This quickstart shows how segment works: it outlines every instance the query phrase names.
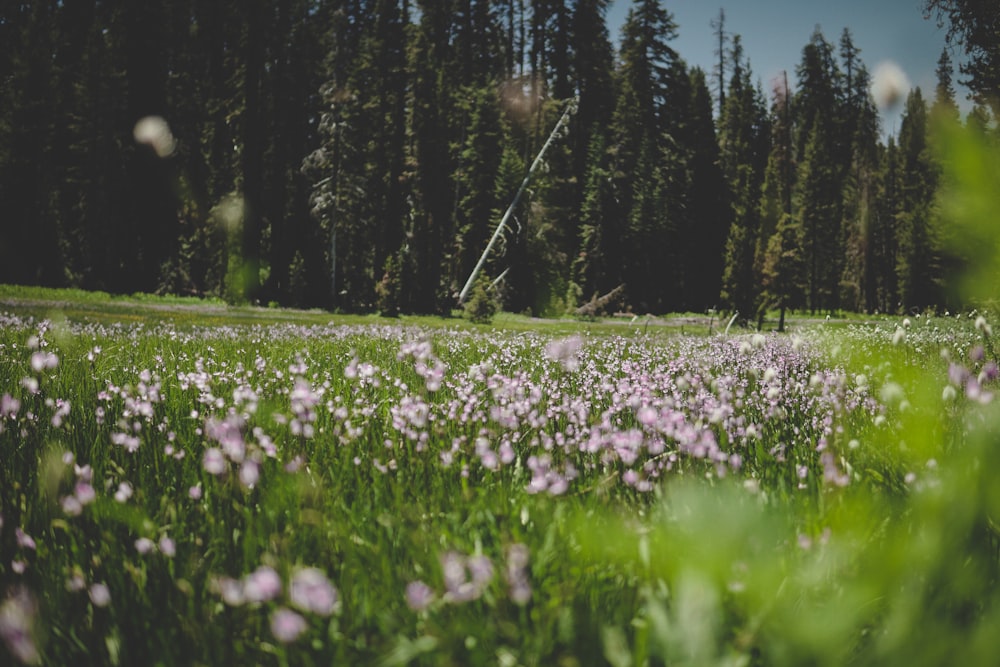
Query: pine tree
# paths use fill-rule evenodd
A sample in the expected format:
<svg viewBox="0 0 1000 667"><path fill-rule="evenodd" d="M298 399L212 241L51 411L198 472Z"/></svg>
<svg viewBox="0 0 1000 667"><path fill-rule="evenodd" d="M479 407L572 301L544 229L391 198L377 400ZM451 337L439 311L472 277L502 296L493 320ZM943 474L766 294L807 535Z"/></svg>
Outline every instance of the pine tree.
<svg viewBox="0 0 1000 667"><path fill-rule="evenodd" d="M875 302L875 311L887 313L897 311L899 306L899 288L896 268L899 254L898 241L896 228L901 206L899 167L899 150L894 137L890 136L885 149L881 152L879 169L876 184L877 194L871 220L871 229L869 234L872 246L872 264L874 276Z"/></svg>
<svg viewBox="0 0 1000 667"><path fill-rule="evenodd" d="M761 281L767 303L778 308L780 312L779 317L778 331L784 331L786 309L802 305L802 284L804 268L803 256L801 250L803 240L801 227L790 214L784 213L780 218L774 232L771 236L765 249Z"/></svg>
<svg viewBox="0 0 1000 667"><path fill-rule="evenodd" d="M766 310L779 304L783 308L799 304L792 303L792 286L788 282L793 274L795 280L802 280L801 271L791 272L785 269L789 259L784 255L793 252L800 254L797 261L801 262L801 245L794 247L788 245L794 236L801 236L800 228L795 226L795 234L779 227L791 228L793 176L794 172L790 96L786 76L775 82L772 93L771 118L771 148L764 177L759 208L760 230L757 240L754 271L757 280L764 289L764 297L760 303L759 317L763 317Z"/></svg>
<svg viewBox="0 0 1000 667"><path fill-rule="evenodd" d="M457 187L462 194L458 204L456 220L457 228L458 260L456 266L455 283L461 285L470 274L499 220L495 214L498 204L495 191L500 165L503 135L497 101L494 92L488 88L469 92L471 106L469 127L461 157L461 167L456 175ZM489 272L496 275L500 272Z"/></svg>
<svg viewBox="0 0 1000 667"><path fill-rule="evenodd" d="M664 200L667 195L675 197L687 186L676 183L677 163L675 135L686 107L670 105L676 91L678 99L687 99L687 72L669 43L677 34L672 15L655 0L639 0L631 9L622 30L621 62L618 75L618 103L614 113L611 150L614 156L615 189L621 213L620 223L623 242L621 256L613 260L620 262L629 297L636 306L646 310L663 307L664 291L674 289L658 271L663 268L656 258L677 250L670 247L671 217L678 209L677 203Z"/></svg>
<svg viewBox="0 0 1000 667"><path fill-rule="evenodd" d="M715 44L714 52L717 62L712 72L713 81L717 91L717 114L721 118L725 105L727 81L727 47L729 36L725 29L725 8L720 8L718 17L710 21L710 25L714 32Z"/></svg>
<svg viewBox="0 0 1000 667"><path fill-rule="evenodd" d="M897 216L897 241L899 249L896 268L899 285L901 307L905 311L922 310L934 305L937 299L936 285L939 275L939 269L932 226L933 206L937 177L928 142L927 108L919 88L915 88L908 96L902 122L899 140L900 164L900 210Z"/></svg>
<svg viewBox="0 0 1000 667"><path fill-rule="evenodd" d="M833 48L817 28L803 51L802 60L797 69L799 85L794 104L797 118L798 202L796 213L803 232L806 273L806 290L808 306L813 312L824 310L831 312L839 308L841 295L840 282L843 275L844 259L843 201L844 178L851 160L850 141L838 141L846 127L852 127L852 121L845 120L845 99L849 96L841 86L842 76L833 55ZM855 52L847 32L842 49L851 64L853 80Z"/></svg>
<svg viewBox="0 0 1000 667"><path fill-rule="evenodd" d="M613 176L610 155L606 149L603 133L597 132L592 135L592 144L589 153L589 162L580 214L580 250L573 263L574 280L581 290L582 297L586 300L609 291L622 282L620 258L622 254L619 234L615 233L615 222L619 216L612 182Z"/></svg>
<svg viewBox="0 0 1000 667"><path fill-rule="evenodd" d="M0 206L6 221L4 242L0 248L0 281L57 286L61 281L61 259L58 252L58 230L50 194L56 186L56 168L53 163L52 144L55 106L53 96L55 77L51 56L55 47L52 27L58 8L58 2L40 1L4 9L4 23L8 23L11 40L5 46L9 68L0 79L4 99L2 103L3 120L0 124L0 156L4 161L0 175Z"/></svg>
<svg viewBox="0 0 1000 667"><path fill-rule="evenodd" d="M827 133L827 124L821 117L813 128L804 158L799 167L799 183L797 213L803 234L803 248L806 267L806 286L808 305L813 312L825 311L830 312L839 307L839 283L842 272L843 253L841 243L841 192L830 145L831 139Z"/></svg>
<svg viewBox="0 0 1000 667"><path fill-rule="evenodd" d="M842 46L843 69L845 73L843 112L843 127L851 132L849 162L845 164L843 191L842 219L843 249L844 255L841 285L842 305L850 309L871 312L876 309L876 287L873 246L873 232L877 190L879 115L870 94L870 76L865 66L856 58L859 51L851 46L849 32L845 30Z"/></svg>
<svg viewBox="0 0 1000 667"><path fill-rule="evenodd" d="M797 134L796 145L796 161L802 162L815 126L821 116L829 125L823 130L832 137L838 134L840 117L841 91L839 82L841 74L834 57L833 47L825 38L818 26L803 49L801 62L796 69L798 88L793 104L795 110Z"/></svg>
<svg viewBox="0 0 1000 667"><path fill-rule="evenodd" d="M370 68L363 67L359 61L363 43L369 30L364 9L355 3L344 1L331 14L329 33L329 55L325 64L325 80L320 89L319 146L303 159L301 171L312 185L310 212L319 229L308 265L317 273L318 252L322 252L322 272L327 286L321 291L327 304L344 309L361 309L370 304L374 269L373 238L365 223L370 217L367 164L369 142L365 131L373 121L367 116L362 96L371 90L364 79Z"/></svg>
<svg viewBox="0 0 1000 667"><path fill-rule="evenodd" d="M967 85L973 92L978 102L990 105L995 115L1000 113L1000 41L997 36L1000 25L1000 5L994 2L975 0L924 0L925 17L936 16L939 23L948 22L948 42L962 45L966 56L960 67L961 73L965 75Z"/></svg>
<svg viewBox="0 0 1000 667"><path fill-rule="evenodd" d="M448 269L452 264L450 249L454 234L455 187L452 177L453 162L449 145L452 129L449 119L452 114L452 100L446 85L446 75L451 62L449 42L451 14L447 5L432 2L420 7L420 22L416 29L410 58L413 86L413 96L410 122L413 193L414 199L412 244L416 271L412 280L418 287L411 306L418 312L446 312L453 305L449 292L456 289L452 281L457 280Z"/></svg>
<svg viewBox="0 0 1000 667"><path fill-rule="evenodd" d="M944 47L938 60L936 71L937 81L934 100L931 109L931 113L936 122L946 121L957 122L959 118L959 110L955 100L955 91L953 83L953 68L949 50Z"/></svg>
<svg viewBox="0 0 1000 667"><path fill-rule="evenodd" d="M719 162L719 148L712 113L712 99L706 81L705 72L695 67L690 74L690 99L685 129L679 134L685 153L685 162L689 177L689 189L686 194L684 225L678 232L676 256L684 283L679 295L683 298L680 308L700 312L719 305L719 299L728 221L728 201L720 194L727 188Z"/></svg>
<svg viewBox="0 0 1000 667"><path fill-rule="evenodd" d="M733 68L724 111L720 123L720 160L728 188L731 222L727 237L721 299L726 306L740 314L740 319L745 322L757 312L759 288L754 272L760 229L759 202L769 150L770 130L767 109L761 91L752 84L752 75L749 65L744 59L740 36L733 37L732 63Z"/></svg>

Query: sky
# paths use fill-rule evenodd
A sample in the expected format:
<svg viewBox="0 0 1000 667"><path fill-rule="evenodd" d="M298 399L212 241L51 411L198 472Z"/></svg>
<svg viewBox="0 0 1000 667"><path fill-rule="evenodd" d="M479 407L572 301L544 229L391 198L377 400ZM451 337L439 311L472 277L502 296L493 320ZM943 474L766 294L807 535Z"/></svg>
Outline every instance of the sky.
<svg viewBox="0 0 1000 667"><path fill-rule="evenodd" d="M714 34L709 22L718 17L720 7L725 9L727 33L739 33L754 76L769 95L772 79L787 71L790 85L795 87L795 68L801 62L802 49L809 41L817 24L837 53L840 36L845 26L851 30L855 46L861 49L860 58L872 73L880 62L892 60L902 68L912 85L920 87L926 100L932 99L936 83L935 69L945 43L946 29L937 27L935 19L923 19L923 0L680 0L662 0L663 6L672 13L678 26L678 37L670 44L690 66L699 66L709 73L716 60ZM615 43L620 42L620 29L633 0L612 0L608 16L609 29ZM898 134L900 108L883 113L883 135ZM960 107L966 112L972 105L964 100L968 90L958 84L959 75L956 70L954 77ZM956 67L960 54L954 50L951 55Z"/></svg>

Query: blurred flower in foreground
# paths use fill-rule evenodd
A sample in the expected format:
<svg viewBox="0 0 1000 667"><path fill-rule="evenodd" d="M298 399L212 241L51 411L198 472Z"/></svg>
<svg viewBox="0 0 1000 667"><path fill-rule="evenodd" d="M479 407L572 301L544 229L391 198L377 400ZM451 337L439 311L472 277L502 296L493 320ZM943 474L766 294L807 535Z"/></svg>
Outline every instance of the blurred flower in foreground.
<svg viewBox="0 0 1000 667"><path fill-rule="evenodd" d="M139 144L148 146L161 158L166 158L173 154L176 147L176 143L168 124L162 117L153 115L141 118L134 127L133 134L135 141Z"/></svg>
<svg viewBox="0 0 1000 667"><path fill-rule="evenodd" d="M408 607L414 611L422 611L427 609L430 605L434 598L433 590L423 581L416 580L409 583L406 588L406 599Z"/></svg>
<svg viewBox="0 0 1000 667"><path fill-rule="evenodd" d="M304 618L295 612L285 608L279 608L270 616L270 625L272 633L277 640L283 643L289 643L295 641L308 627Z"/></svg>
<svg viewBox="0 0 1000 667"><path fill-rule="evenodd" d="M34 642L33 633L34 620L36 612L36 603L28 591L24 589L16 589L0 606L0 638L3 642L8 652L23 664L40 664L41 657Z"/></svg>
<svg viewBox="0 0 1000 667"><path fill-rule="evenodd" d="M584 341L581 337L573 335L566 338L554 340L548 343L545 348L545 353L548 358L561 364L566 371L572 372L579 369L580 361L580 354L582 350Z"/></svg>
<svg viewBox="0 0 1000 667"><path fill-rule="evenodd" d="M324 616L328 616L335 611L338 600L338 594L336 589L327 579L323 572L316 568L305 568L293 574L290 585L289 596L294 606L304 611L308 611Z"/></svg>
<svg viewBox="0 0 1000 667"><path fill-rule="evenodd" d="M282 586L280 578L275 570L268 566L260 566L255 571L244 578L243 585L243 594L246 601L252 603L264 602L275 598L280 594Z"/></svg>
<svg viewBox="0 0 1000 667"><path fill-rule="evenodd" d="M103 583L93 583L89 590L89 595L92 602L96 607L106 607L110 602L110 591L107 585Z"/></svg>
<svg viewBox="0 0 1000 667"><path fill-rule="evenodd" d="M899 104L909 92L911 84L905 72L894 61L883 61L877 65L872 77L871 93L878 106L883 109L890 109Z"/></svg>
<svg viewBox="0 0 1000 667"><path fill-rule="evenodd" d="M508 546L505 576L508 583L510 598L515 604L523 605L530 601L532 593L528 578L529 550L526 545L518 543Z"/></svg>

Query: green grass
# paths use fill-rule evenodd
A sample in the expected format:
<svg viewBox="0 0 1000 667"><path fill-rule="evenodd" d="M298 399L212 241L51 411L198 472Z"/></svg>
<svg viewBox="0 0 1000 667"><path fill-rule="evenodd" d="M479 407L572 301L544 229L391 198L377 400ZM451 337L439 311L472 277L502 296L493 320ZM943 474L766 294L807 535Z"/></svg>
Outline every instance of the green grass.
<svg viewBox="0 0 1000 667"><path fill-rule="evenodd" d="M65 292L2 292L7 314L0 329L0 393L21 403L0 421L1 581L10 601L22 590L32 607L3 603L26 623L44 664L920 664L952 660L978 665L997 651L997 494L994 489L996 406L967 399L962 385L951 402L941 400L949 376L942 346L974 374L987 371L988 360L968 361L969 349L992 342L967 319L915 319L898 346L890 342L901 320L801 330L800 337L680 335L679 329L529 320L505 315L486 328L449 320L355 318L319 313L205 306L160 314L160 300L94 300ZM327 616L294 606L289 580L306 567L318 568L339 592L336 612ZM275 597L233 606L219 590L227 580L245 581L262 566L274 569L283 585ZM205 455L227 438L210 430L229 419L234 447L218 476L205 469ZM285 644L269 625L281 609L294 609L306 622L302 635ZM442 561L452 557L465 581L480 556L493 565L489 576L453 590ZM86 475L73 466L90 466L94 500L75 510L69 505ZM405 589L419 580L434 592L427 608L408 607ZM177 553L138 552L139 539L172 539ZM719 443L717 463L692 446L700 432ZM99 606L89 592L94 583L108 586L111 603ZM260 464L252 486L239 478L244 461ZM510 553L526 546L528 564L518 572ZM34 539L35 549L17 543L16 527ZM530 587L529 600L512 595L517 581ZM568 482L555 496L541 485ZM691 433L667 425L671 414ZM122 482L133 495L116 500ZM135 452L118 444L135 437Z"/></svg>

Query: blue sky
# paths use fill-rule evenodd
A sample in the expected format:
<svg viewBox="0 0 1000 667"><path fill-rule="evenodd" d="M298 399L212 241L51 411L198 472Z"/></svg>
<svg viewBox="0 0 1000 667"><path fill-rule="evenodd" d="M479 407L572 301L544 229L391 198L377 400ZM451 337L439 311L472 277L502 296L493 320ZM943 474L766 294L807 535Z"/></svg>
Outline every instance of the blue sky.
<svg viewBox="0 0 1000 667"><path fill-rule="evenodd" d="M845 27L851 30L855 45L861 49L860 57L871 73L882 60L893 60L904 70L913 85L920 86L926 99L932 98L936 80L935 67L945 42L946 30L923 18L922 0L733 0L663 0L663 6L672 13L678 26L678 36L671 45L690 66L699 65L708 72L716 58L713 54L715 46L710 21L718 16L720 6L726 10L726 31L740 34L754 74L769 92L771 79L787 70L791 85L795 85L794 71L801 59L802 49L818 24L828 41L836 46ZM607 22L614 42L620 40L620 28L633 0L612 0ZM898 134L899 121L897 113L883 119L883 133ZM958 101L965 111L971 106L964 101L967 91L957 84L960 75L955 73ZM957 62L960 54L952 52L952 61Z"/></svg>

